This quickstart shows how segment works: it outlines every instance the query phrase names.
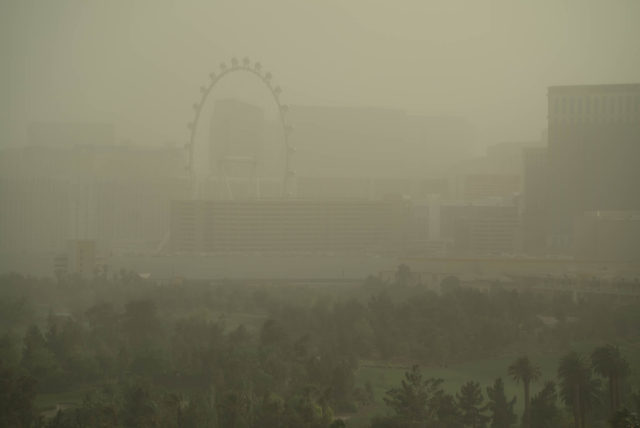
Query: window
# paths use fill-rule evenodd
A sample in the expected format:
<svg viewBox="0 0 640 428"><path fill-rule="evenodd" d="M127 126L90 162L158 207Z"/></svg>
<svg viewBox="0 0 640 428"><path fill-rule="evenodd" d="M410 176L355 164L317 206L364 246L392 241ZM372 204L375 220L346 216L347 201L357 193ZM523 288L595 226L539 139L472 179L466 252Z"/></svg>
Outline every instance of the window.
<svg viewBox="0 0 640 428"><path fill-rule="evenodd" d="M618 110L617 110L619 114L622 114L624 111L624 98L621 96L619 96L618 99Z"/></svg>

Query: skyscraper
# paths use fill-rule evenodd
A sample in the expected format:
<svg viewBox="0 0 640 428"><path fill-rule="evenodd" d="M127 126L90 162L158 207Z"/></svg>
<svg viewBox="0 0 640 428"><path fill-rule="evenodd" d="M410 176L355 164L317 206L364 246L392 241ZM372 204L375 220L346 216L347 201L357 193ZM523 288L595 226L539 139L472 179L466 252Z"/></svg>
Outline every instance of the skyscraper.
<svg viewBox="0 0 640 428"><path fill-rule="evenodd" d="M637 187L640 182L640 84L614 84L608 85L561 86L550 87L548 93L549 146L548 151L550 180L549 185L549 230L551 241L561 250L569 247L574 220L585 212L603 210L640 210L640 192Z"/></svg>
<svg viewBox="0 0 640 428"><path fill-rule="evenodd" d="M547 244L545 229L548 222L548 191L549 187L548 166L548 155L546 147L530 147L523 150L523 158L522 220L523 232L523 249L527 254L545 253Z"/></svg>

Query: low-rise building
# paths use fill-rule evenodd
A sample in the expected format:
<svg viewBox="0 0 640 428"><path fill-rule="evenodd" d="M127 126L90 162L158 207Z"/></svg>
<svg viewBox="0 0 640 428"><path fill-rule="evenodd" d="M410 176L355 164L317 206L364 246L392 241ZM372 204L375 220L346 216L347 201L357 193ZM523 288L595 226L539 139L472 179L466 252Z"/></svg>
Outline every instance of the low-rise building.
<svg viewBox="0 0 640 428"><path fill-rule="evenodd" d="M324 200L281 199L277 200L214 201L176 201L172 202L170 248L175 252L268 252L275 251L310 252L363 251L380 252L401 250L404 246L409 206L403 201Z"/></svg>

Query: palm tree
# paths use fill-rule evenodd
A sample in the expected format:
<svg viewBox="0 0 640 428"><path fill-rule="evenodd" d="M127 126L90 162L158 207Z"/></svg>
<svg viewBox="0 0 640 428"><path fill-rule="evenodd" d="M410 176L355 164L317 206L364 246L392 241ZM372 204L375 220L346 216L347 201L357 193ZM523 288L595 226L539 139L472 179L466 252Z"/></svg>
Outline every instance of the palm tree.
<svg viewBox="0 0 640 428"><path fill-rule="evenodd" d="M572 408L574 419L574 426L577 428L585 428L585 417L588 407L593 405L599 391L599 381L591 379L591 370L589 365L585 361L583 356L571 351L561 359L558 369L558 374L561 384L560 392L562 398L565 403Z"/></svg>
<svg viewBox="0 0 640 428"><path fill-rule="evenodd" d="M517 382L522 382L524 387L524 407L523 420L525 428L530 428L531 424L530 411L530 384L538 380L542 374L539 367L532 364L528 357L524 356L519 358L512 364L508 368L508 373L511 378Z"/></svg>
<svg viewBox="0 0 640 428"><path fill-rule="evenodd" d="M546 381L542 390L532 397L531 406L532 426L539 428L552 428L560 425L560 410L556 405L557 399L556 384L552 381Z"/></svg>
<svg viewBox="0 0 640 428"><path fill-rule="evenodd" d="M608 379L609 387L610 417L614 414L618 408L620 403L620 382L629 372L629 366L627 362L621 354L619 348L613 345L605 345L594 349L591 356L592 367L595 373Z"/></svg>

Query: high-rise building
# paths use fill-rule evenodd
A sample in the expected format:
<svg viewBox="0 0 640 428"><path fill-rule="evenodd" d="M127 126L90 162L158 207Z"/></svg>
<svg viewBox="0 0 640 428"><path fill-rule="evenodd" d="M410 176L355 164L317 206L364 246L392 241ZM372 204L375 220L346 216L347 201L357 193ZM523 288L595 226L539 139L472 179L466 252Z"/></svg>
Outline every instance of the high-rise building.
<svg viewBox="0 0 640 428"><path fill-rule="evenodd" d="M548 92L549 166L549 231L552 243L560 251L568 251L571 246L571 237L574 221L588 211L640 210L640 193L637 187L640 182L640 84L613 84L608 85L560 86L550 87Z"/></svg>
<svg viewBox="0 0 640 428"><path fill-rule="evenodd" d="M473 158L459 163L449 170L448 174L452 189L452 195L454 199L466 201L481 201L488 198L500 198L511 199L522 192L524 171L522 161L523 152L527 150L542 147L542 141L519 141L517 142L503 142L488 147L485 155Z"/></svg>
<svg viewBox="0 0 640 428"><path fill-rule="evenodd" d="M523 177L522 204L523 248L526 253L531 254L537 254L544 253L547 245L545 228L548 220L547 216L548 202L548 156L546 147L531 147L525 149L523 153Z"/></svg>
<svg viewBox="0 0 640 428"><path fill-rule="evenodd" d="M599 211L595 212L587 212L578 218L574 225L573 242L574 254L579 258L585 260L617 260L638 261L640 257L640 211Z"/></svg>

